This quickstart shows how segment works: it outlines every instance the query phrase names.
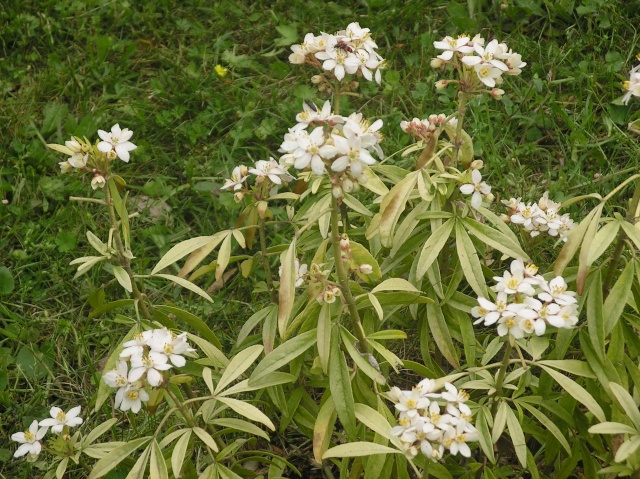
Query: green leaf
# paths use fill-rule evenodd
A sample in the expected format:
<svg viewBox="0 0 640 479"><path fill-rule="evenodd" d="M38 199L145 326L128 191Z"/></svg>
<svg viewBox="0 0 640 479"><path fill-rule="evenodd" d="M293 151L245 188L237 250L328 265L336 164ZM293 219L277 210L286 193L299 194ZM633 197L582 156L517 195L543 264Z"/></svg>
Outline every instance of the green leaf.
<svg viewBox="0 0 640 479"><path fill-rule="evenodd" d="M619 221L611 221L603 226L596 234L590 246L587 260L589 264L593 264L607 249L615 238L621 225Z"/></svg>
<svg viewBox="0 0 640 479"><path fill-rule="evenodd" d="M0 266L0 295L7 294L11 293L15 288L15 282L11 272L6 266Z"/></svg>
<svg viewBox="0 0 640 479"><path fill-rule="evenodd" d="M270 419L256 407L246 402L237 399L226 397L218 397L217 400L227 405L237 413L249 419L263 424L273 431L275 431L275 427Z"/></svg>
<svg viewBox="0 0 640 479"><path fill-rule="evenodd" d="M617 323L626 305L634 280L635 271L634 262L630 261L623 270L618 279L610 291L604 303L604 307L603 311L607 311L604 317L604 331L605 335L609 335Z"/></svg>
<svg viewBox="0 0 640 479"><path fill-rule="evenodd" d="M419 293L420 291L412 284L408 281L404 279L400 278L389 278L376 286L376 287L372 289L371 293L376 293L386 291L401 291L414 292Z"/></svg>
<svg viewBox="0 0 640 479"><path fill-rule="evenodd" d="M400 451L383 445L370 442L353 442L336 446L326 451L322 458L325 459L331 458L352 457L356 457L367 456L377 454L400 454Z"/></svg>
<svg viewBox="0 0 640 479"><path fill-rule="evenodd" d="M173 475L177 478L181 477L181 470L183 465L192 431L188 428L180 437L180 438L176 443L173 450L171 457L171 464Z"/></svg>
<svg viewBox="0 0 640 479"><path fill-rule="evenodd" d="M506 421L508 430L519 461L522 466L526 468L527 460L527 449L524 434L521 426L512 409L508 407L506 409Z"/></svg>
<svg viewBox="0 0 640 479"><path fill-rule="evenodd" d="M164 274L158 274L151 275L154 277L160 277L171 281L197 294L211 302L213 301L209 294L193 283L183 278L174 275Z"/></svg>
<svg viewBox="0 0 640 479"><path fill-rule="evenodd" d="M392 426L386 418L376 410L366 405L367 404L355 403L355 414L357 419L370 429L388 440L396 444L399 444L398 438L390 434L391 432Z"/></svg>
<svg viewBox="0 0 640 479"><path fill-rule="evenodd" d="M602 362L605 354L605 321L603 312L602 283L600 270L597 270L591 283L586 301L587 323L590 339L597 354Z"/></svg>
<svg viewBox="0 0 640 479"><path fill-rule="evenodd" d="M176 307L162 305L158 305L153 308L168 314L171 314L193 327L202 337L210 342L219 349L222 349L222 345L216 335L202 319L191 313Z"/></svg>
<svg viewBox="0 0 640 479"><path fill-rule="evenodd" d="M584 361L568 359L570 360L540 360L535 364L545 365L576 375L588 378L597 378L588 364Z"/></svg>
<svg viewBox="0 0 640 479"><path fill-rule="evenodd" d="M223 374L218 383L213 394L217 394L221 391L228 385L242 375L247 369L253 365L255 361L262 353L264 349L262 345L253 345L243 350L233 357L229 363L225 368Z"/></svg>
<svg viewBox="0 0 640 479"><path fill-rule="evenodd" d="M211 424L226 428L230 428L239 431L247 433L252 435L259 436L263 438L268 441L270 440L269 435L257 426L254 424L241 419L233 418L218 418L211 421Z"/></svg>
<svg viewBox="0 0 640 479"><path fill-rule="evenodd" d="M453 230L455 223L454 219L449 219L444 223L435 231L431 235L425 243L421 251L416 271L416 278L419 279L423 277L441 252Z"/></svg>
<svg viewBox="0 0 640 479"><path fill-rule="evenodd" d="M314 424L313 439L313 450L314 458L317 464L322 464L322 457L328 448L330 443L336 418L337 415L332 397L329 394L329 396L322 405L318 413Z"/></svg>
<svg viewBox="0 0 640 479"><path fill-rule="evenodd" d="M403 211L405 210L408 199L416 184L418 176L421 172L415 171L408 174L391 189L382 199L379 216L380 218L378 231L382 244L387 247L391 247L393 242L393 234L397 223Z"/></svg>
<svg viewBox="0 0 640 479"><path fill-rule="evenodd" d="M556 425L548 416L548 415L540 411L530 404L523 401L518 402L518 404L530 412L547 430L553 434L553 435L567 452L570 456L572 454L570 445L565 437L560 430Z"/></svg>
<svg viewBox="0 0 640 479"><path fill-rule="evenodd" d="M625 388L616 383L610 382L609 384L613 395L628 417L634 425L637 431L640 431L640 412L637 405L632 397Z"/></svg>
<svg viewBox="0 0 640 479"><path fill-rule="evenodd" d="M166 464L161 451L156 440L154 439L151 445L150 473L149 479L168 479L168 472Z"/></svg>
<svg viewBox="0 0 640 479"><path fill-rule="evenodd" d="M484 410L480 409L477 414L475 420L475 425L477 429L479 436L478 441L482 450L492 464L495 464L495 458L491 436L488 425Z"/></svg>
<svg viewBox="0 0 640 479"><path fill-rule="evenodd" d="M640 231L635 226L630 223L626 221L621 221L621 225L624 231L629 238L635 245L636 249L640 249Z"/></svg>
<svg viewBox="0 0 640 479"><path fill-rule="evenodd" d="M486 298L488 297L485 278L482 272L482 268L474 245L462 224L457 222L455 226L456 236L456 243L459 260L466 280L477 295Z"/></svg>
<svg viewBox="0 0 640 479"><path fill-rule="evenodd" d="M597 206L575 227L567 234L567 240L559 254L554 264L554 275L561 276L564 270L573 258L581 245L586 233L586 231L592 219L597 216L600 216L604 204L602 203Z"/></svg>
<svg viewBox="0 0 640 479"><path fill-rule="evenodd" d="M551 368L543 365L540 365L561 387L575 399L586 407L600 422L606 422L606 417L602 409L592 395L576 382Z"/></svg>
<svg viewBox="0 0 640 479"><path fill-rule="evenodd" d="M187 255L198 249L215 242L216 246L224 237L223 233L228 234L226 231L217 233L211 236L204 236L192 238L176 245L169 250L160 260L150 273L153 275Z"/></svg>
<svg viewBox="0 0 640 479"><path fill-rule="evenodd" d="M329 387L336 409L339 418L350 439L356 437L356 426L354 408L354 401L350 375L344 355L340 348L341 341L337 328L332 331L329 370Z"/></svg>
<svg viewBox="0 0 640 479"><path fill-rule="evenodd" d="M114 264L113 268L113 272L115 277L118 282L124 289L130 293L133 291L132 286L132 282L130 277L124 269L123 267Z"/></svg>
<svg viewBox="0 0 640 479"><path fill-rule="evenodd" d="M609 434L614 435L621 434L638 435L638 431L631 427L625 424L614 422L604 422L593 426L588 429L588 432L594 434Z"/></svg>
<svg viewBox="0 0 640 479"><path fill-rule="evenodd" d="M282 257L282 273L280 277L278 312L278 331L281 338L285 338L286 328L287 327L295 299L295 289L296 275L295 271L296 249L296 239L294 238L286 252Z"/></svg>
<svg viewBox="0 0 640 479"><path fill-rule="evenodd" d="M287 341L276 348L268 354L266 356L253 371L249 379L249 385L251 385L272 372L277 370L305 352L317 342L317 331L314 329L298 335L294 338Z"/></svg>
<svg viewBox="0 0 640 479"><path fill-rule="evenodd" d="M61 460L56 469L55 476L56 474L56 479L63 479L64 475L66 471L69 459L69 457L66 457Z"/></svg>
<svg viewBox="0 0 640 479"><path fill-rule="evenodd" d="M355 338L342 326L340 326L340 332L344 348L352 359L357 367L364 373L377 383L381 385L386 384L386 379L378 370L371 365L369 361L362 356L355 348L353 344L355 342Z"/></svg>
<svg viewBox="0 0 640 479"><path fill-rule="evenodd" d="M125 479L145 479L145 474L151 451L151 445L149 445L143 452L136 462L127 475Z"/></svg>
<svg viewBox="0 0 640 479"><path fill-rule="evenodd" d="M139 327L136 323L129 331L117 346L113 350L106 363L103 370L103 375L109 371L115 369L116 363L119 358L119 355L121 351L121 347L123 343L129 341L135 334L139 332ZM96 413L102 406L108 397L112 395L112 389L103 381L101 379L96 396L96 401L94 409Z"/></svg>
<svg viewBox="0 0 640 479"><path fill-rule="evenodd" d="M143 437L130 441L115 448L107 454L94 465L89 475L89 479L97 479L104 476L113 469L136 450L150 441L152 437Z"/></svg>
<svg viewBox="0 0 640 479"><path fill-rule="evenodd" d="M84 447L88 446L93 443L96 439L106 432L119 421L117 418L111 418L106 421L101 423L91 430L85 437L83 441L83 445Z"/></svg>
<svg viewBox="0 0 640 479"><path fill-rule="evenodd" d="M456 369L460 369L459 357L450 334L448 326L444 317L443 312L439 304L434 303L426 305L426 316L431 333L438 348L446 360Z"/></svg>
<svg viewBox="0 0 640 479"><path fill-rule="evenodd" d="M526 261L531 261L527 254L522 249L518 243L513 241L512 238L506 235L498 230L470 218L463 218L462 223L471 233L484 243L514 258L520 258Z"/></svg>
<svg viewBox="0 0 640 479"><path fill-rule="evenodd" d="M267 375L259 378L249 384L249 379L239 382L219 394L221 396L226 396L243 392L252 391L278 385L289 383L294 381L297 378L291 374L282 372L272 372Z"/></svg>
<svg viewBox="0 0 640 479"><path fill-rule="evenodd" d="M89 314L89 318L91 319L101 315L101 314L112 310L121 307L128 306L132 306L135 304L135 300L131 299L121 299L123 300L118 300L107 303L100 306L92 310Z"/></svg>
<svg viewBox="0 0 640 479"><path fill-rule="evenodd" d="M327 375L329 361L331 337L331 330L332 326L331 317L330 305L326 303L323 303L318 317L317 332L317 343L318 353L323 372Z"/></svg>
<svg viewBox="0 0 640 479"><path fill-rule="evenodd" d="M367 335L367 339L383 340L407 339L407 332L400 330L381 330Z"/></svg>
<svg viewBox="0 0 640 479"><path fill-rule="evenodd" d="M192 429L196 436L202 440L202 442L215 452L219 452L219 448L217 444L213 438L208 432L203 429L199 427L193 427ZM241 403L243 402L238 400L233 400ZM232 409L237 410L230 405L229 405ZM224 399L229 399L228 397Z"/></svg>
<svg viewBox="0 0 640 479"><path fill-rule="evenodd" d="M585 283L591 267L592 262L589 262L590 256L591 245L597 231L602 210L603 205L602 203L600 208L595 208L598 210L586 228L584 237L579 257L579 267L576 279L577 288L576 289L578 294L582 295L583 293Z"/></svg>
<svg viewBox="0 0 640 479"><path fill-rule="evenodd" d="M196 335L190 334L192 333L187 333L187 337L192 341L197 344L200 348L205 354L215 365L224 366L226 367L228 365L229 361L223 353L216 347L212 344Z"/></svg>

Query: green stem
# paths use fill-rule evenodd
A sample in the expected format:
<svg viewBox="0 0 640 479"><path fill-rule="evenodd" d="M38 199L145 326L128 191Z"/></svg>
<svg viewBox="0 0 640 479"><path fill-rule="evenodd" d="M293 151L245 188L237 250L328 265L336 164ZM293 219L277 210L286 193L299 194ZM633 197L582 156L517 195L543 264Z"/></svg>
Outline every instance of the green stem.
<svg viewBox="0 0 640 479"><path fill-rule="evenodd" d="M196 424L190 412L186 408L184 403L180 401L174 393L167 387L165 389L166 393L170 396L183 416L188 426L192 428L196 426Z"/></svg>
<svg viewBox="0 0 640 479"><path fill-rule="evenodd" d="M498 403L497 399L503 397L503 385L506 374L507 369L510 363L510 358L513 347L512 343L513 339L511 336L508 336L507 347L506 347L502 363L496 379L495 387L496 391L494 394L494 402L492 408L492 414L496 415L495 414L497 407Z"/></svg>
<svg viewBox="0 0 640 479"><path fill-rule="evenodd" d="M345 263L341 257L339 223L339 206L336 198L332 197L331 224L331 239L333 247L334 259L342 296L347 305L349 312L351 318L356 327L355 334L358 340L359 348L363 353L369 353L369 347L354 299L350 288L348 272Z"/></svg>
<svg viewBox="0 0 640 479"><path fill-rule="evenodd" d="M612 254L611 259L603 285L603 291L605 295L610 291L615 276L617 272L618 265L623 251L626 234L622 228L620 228L618 234L616 245ZM632 223L635 223L638 217L638 208L640 204L640 181L637 181L635 190L632 199L630 200L626 215L626 220ZM610 197L612 193L620 188L619 186L602 200L605 201ZM640 176L640 175L633 175L630 179L624 182L621 186L627 183L632 178Z"/></svg>
<svg viewBox="0 0 640 479"><path fill-rule="evenodd" d="M427 471L427 468L425 468L425 475L422 474L417 467L410 458L408 461L414 471L415 474L417 479L427 479L429 475Z"/></svg>
<svg viewBox="0 0 640 479"><path fill-rule="evenodd" d="M271 295L271 298L274 303L278 303L278 295L274 287L273 277L267 253L267 248L265 226L265 218L260 217L259 222L259 229L258 227L261 252L263 266L265 273L265 278L268 289Z"/></svg>
<svg viewBox="0 0 640 479"><path fill-rule="evenodd" d="M134 274L131 268L130 260L125 255L125 251L120 234L120 228L116 216L115 209L110 190L109 185L106 185L104 189L105 195L105 199L108 209L111 223L111 227L114 232L114 238L118 254L119 262L129 277L132 287L132 293L137 304L138 304L143 315L148 321L153 321L153 318L148 309L144 300L144 296L138 288Z"/></svg>
<svg viewBox="0 0 640 479"><path fill-rule="evenodd" d="M459 151L462 144L461 136L463 123L465 117L468 100L466 93L460 90L458 94L459 99L458 108L458 121L456 130L453 161L453 166L457 166L458 163Z"/></svg>

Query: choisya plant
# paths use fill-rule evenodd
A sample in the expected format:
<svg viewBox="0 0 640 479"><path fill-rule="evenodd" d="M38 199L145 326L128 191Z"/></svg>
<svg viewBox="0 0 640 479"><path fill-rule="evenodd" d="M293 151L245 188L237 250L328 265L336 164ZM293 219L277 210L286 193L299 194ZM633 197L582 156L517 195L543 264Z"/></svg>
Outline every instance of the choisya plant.
<svg viewBox="0 0 640 479"><path fill-rule="evenodd" d="M92 470L89 477L102 477L120 464L131 477L143 477L148 466L151 477L233 477L252 474L232 455L239 449L226 443L222 433L269 436L239 415L282 432L291 426L312 440L313 459L327 477L430 477L510 477L526 469L535 477L548 477L578 461L589 478L603 465L605 472L635 474L640 466L640 414L627 386L638 381L639 340L632 338L638 315L625 307L637 308L640 289L628 244L640 247L640 236L633 224L639 216L640 186L636 188L626 216L602 217L605 204L640 175L633 175L604 198L594 194L557 204L544 196L528 219L523 212L533 205L509 200L510 221L491 210L494 193L482 176L483 162L474 158L472 139L464 130L465 115L477 96L503 97L503 77L519 75L527 64L502 42L467 36L433 43L440 52L431 66L454 77L437 81L436 88L454 88L458 99L457 112L427 115L399 125L417 141L403 152L404 162L388 165L382 150L382 121L340 112L344 95L356 96L359 81L382 81L380 72L386 65L367 29L353 23L335 34L307 34L302 44L293 46L290 62L318 69L312 80L322 95L331 94L321 107L309 101L284 136L279 159L260 160L253 166L238 165L224 185L245 208L232 229L182 242L166 253L147 276L132 270L131 225L123 196L124 182L111 170L115 159L129 160L131 133L116 126L95 145L79 137L52 147L70 157L60 168L91 172L92 186L104 196L87 200L105 207L112 223L106 244L89 232L87 238L100 255L78 259L80 275L101 262L131 298L132 329L109 359L94 411L99 411L111 388L118 388L114 405L124 410L165 413L155 433L124 442L90 444L118 420L114 418L75 441L73 460ZM175 307L154 305L145 291L156 279L168 280L210 299L194 282L213 273L218 280L232 262L239 262L243 277L262 276L255 289L261 308L247 319L236 340L236 355L229 361L208 325ZM552 268L540 275L521 245L512 225L521 225L528 234L548 232L541 240L566 239ZM575 228L569 220L557 225L559 207L592 198L599 203ZM406 328L420 339L421 360L399 358L387 341L407 338ZM267 413L231 395L263 390ZM270 227L289 228L291 241L283 246L268 243ZM34 453L40 429L16 437L23 453ZM624 435L620 449L585 431L590 425L592 433ZM187 363L182 353L193 354L187 338L206 356ZM402 390L407 381L401 371L424 377L413 388ZM160 272L186 257L177 276ZM282 460L273 460L270 478L282 473ZM286 217L277 217L272 205L286 204ZM171 371L190 363L189 374L171 375ZM105 303L97 308L104 313L123 304ZM305 183L307 188L285 189L293 181ZM216 260L198 267L217 248ZM100 460L90 467L81 453ZM248 254L232 255L235 243ZM196 334L172 333L189 326ZM127 458L144 446L136 461ZM578 267L568 267L577 254ZM265 357L248 372L264 351Z"/></svg>

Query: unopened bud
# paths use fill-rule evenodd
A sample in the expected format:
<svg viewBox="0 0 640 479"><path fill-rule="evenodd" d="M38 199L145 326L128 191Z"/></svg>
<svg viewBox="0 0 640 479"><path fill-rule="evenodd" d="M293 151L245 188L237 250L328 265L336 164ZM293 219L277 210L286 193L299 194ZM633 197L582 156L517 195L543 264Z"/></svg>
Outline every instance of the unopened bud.
<svg viewBox="0 0 640 479"><path fill-rule="evenodd" d="M483 166L483 161L481 160L475 160L471 162L470 167L472 169L481 169Z"/></svg>
<svg viewBox="0 0 640 479"><path fill-rule="evenodd" d="M116 154L115 150L110 150L110 151L106 153L106 157L110 160L115 160L117 157L117 152Z"/></svg>
<svg viewBox="0 0 640 479"><path fill-rule="evenodd" d="M1 203L4 205L8 205L9 204L9 200L5 199L3 199Z"/></svg>
<svg viewBox="0 0 640 479"><path fill-rule="evenodd" d="M249 175L248 174L248 168L244 165L239 165L239 171L242 177Z"/></svg>
<svg viewBox="0 0 640 479"><path fill-rule="evenodd" d="M311 80L312 84L318 84L323 83L324 79L325 78L321 75L315 75L311 77Z"/></svg>
<svg viewBox="0 0 640 479"><path fill-rule="evenodd" d="M489 203L493 202L495 198L494 194L490 192L485 195L485 197Z"/></svg>
<svg viewBox="0 0 640 479"><path fill-rule="evenodd" d="M358 176L357 180L360 185L364 185L367 184L368 180L366 176L364 174L360 174L362 175ZM354 191L356 191L355 189Z"/></svg>
<svg viewBox="0 0 640 479"><path fill-rule="evenodd" d="M334 198L338 199L344 197L342 188L338 185L334 185L332 188L332 194Z"/></svg>
<svg viewBox="0 0 640 479"><path fill-rule="evenodd" d="M349 251L350 249L350 245L349 238L345 235L344 234L340 240L340 248L345 251Z"/></svg>
<svg viewBox="0 0 640 479"><path fill-rule="evenodd" d="M440 68L444 65L445 62L442 59L438 58L432 58L430 62L430 66L435 69Z"/></svg>
<svg viewBox="0 0 640 479"><path fill-rule="evenodd" d="M362 264L359 269L362 274L368 275L372 273L373 272L373 268L372 265L368 264Z"/></svg>
<svg viewBox="0 0 640 479"><path fill-rule="evenodd" d="M428 119L429 123L434 124L438 121L438 115L434 114L433 114L428 117Z"/></svg>
<svg viewBox="0 0 640 479"><path fill-rule="evenodd" d="M241 203L244 198L244 193L240 192L235 192L234 195L234 199L236 203Z"/></svg>
<svg viewBox="0 0 640 479"><path fill-rule="evenodd" d="M71 436L68 434L64 434L63 436L62 434L62 439L65 441L69 441L71 440Z"/></svg>
<svg viewBox="0 0 640 479"><path fill-rule="evenodd" d="M497 100L500 100L504 94L505 93L504 90L497 88L493 88L490 93L493 98Z"/></svg>
<svg viewBox="0 0 640 479"><path fill-rule="evenodd" d="M446 80L440 80L436 82L435 81L435 86L436 90L440 90L444 89L448 85L448 81Z"/></svg>
<svg viewBox="0 0 640 479"><path fill-rule="evenodd" d="M342 182L342 186L343 190L347 193L351 193L353 190L354 185L352 181L351 180L347 178Z"/></svg>
<svg viewBox="0 0 640 479"><path fill-rule="evenodd" d="M500 219L506 223L510 223L511 221L511 219L509 215L503 214L501 216L500 214Z"/></svg>

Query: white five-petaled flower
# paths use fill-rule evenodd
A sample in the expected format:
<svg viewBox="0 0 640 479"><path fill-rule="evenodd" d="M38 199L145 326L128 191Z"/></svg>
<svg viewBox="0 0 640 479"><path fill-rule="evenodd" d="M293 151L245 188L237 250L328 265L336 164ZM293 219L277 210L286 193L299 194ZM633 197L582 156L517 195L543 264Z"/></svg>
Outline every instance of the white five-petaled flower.
<svg viewBox="0 0 640 479"><path fill-rule="evenodd" d="M296 258L294 263L295 265L295 287L299 287L304 283L304 279L307 274L308 268L308 264L301 264L299 260ZM282 264L279 268L279 275L282 276L283 269Z"/></svg>
<svg viewBox="0 0 640 479"><path fill-rule="evenodd" d="M231 175L231 179L225 179L225 184L220 189L230 189L230 188L234 191L240 190L243 186L249 172L246 166L240 165L234 168Z"/></svg>
<svg viewBox="0 0 640 479"><path fill-rule="evenodd" d="M471 206L476 209L481 206L483 197L487 195L491 192L491 187L482 181L482 176L479 170L473 169L471 176L472 183L463 184L460 188L461 193L468 195L472 193Z"/></svg>
<svg viewBox="0 0 640 479"><path fill-rule="evenodd" d="M21 444L15 452L13 457L20 457L28 454L32 456L36 456L40 453L42 448L40 440L44 437L47 431L48 427L42 427L38 428L38 421L34 420L27 431L12 434L11 438L12 440Z"/></svg>
<svg viewBox="0 0 640 479"><path fill-rule="evenodd" d="M399 397L399 402L395 406L398 411L406 413L407 417L411 418L418 414L417 409L424 409L429 406L430 400L425 397L421 397L419 391L415 390L411 391L403 391Z"/></svg>
<svg viewBox="0 0 640 479"><path fill-rule="evenodd" d="M116 388L122 388L126 386L129 382L128 375L128 366L126 361L120 360L116 362L116 369L109 371L103 375L102 379L109 387Z"/></svg>
<svg viewBox="0 0 640 479"><path fill-rule="evenodd" d="M131 361L131 368L128 379L131 383L140 380L146 373L146 381L153 387L159 386L163 379L161 371L165 371L173 367L168 362L168 357L164 354L155 351L151 351L146 355L132 356Z"/></svg>
<svg viewBox="0 0 640 479"><path fill-rule="evenodd" d="M39 426L44 427L51 427L51 431L54 433L58 433L62 432L64 427L74 427L83 423L83 418L78 417L81 411L81 407L78 406L71 409L66 413L59 407L52 407L50 411L51 418L45 419L39 422Z"/></svg>
<svg viewBox="0 0 640 479"><path fill-rule="evenodd" d="M622 99L622 103L626 105L632 96L640 97L640 64L631 69L629 73L629 80L624 82L623 88L627 91Z"/></svg>
<svg viewBox="0 0 640 479"><path fill-rule="evenodd" d="M258 181L262 181L267 178L274 184L279 185L284 181L288 182L295 178L291 175L272 158L270 157L269 161L263 160L257 161L255 167L248 170L248 172L256 176Z"/></svg>
<svg viewBox="0 0 640 479"><path fill-rule="evenodd" d="M130 156L129 152L134 150L138 147L129 141L133 134L133 132L127 128L123 129L120 128L119 124L115 124L111 129L111 132L107 132L103 130L98 130L98 134L103 141L99 142L97 146L99 151L107 153L113 150L120 159L125 162L129 162Z"/></svg>
<svg viewBox="0 0 640 479"><path fill-rule="evenodd" d="M568 291L568 287L563 277L561 276L557 276L549 282L542 285L544 291L537 296L544 301L555 301L557 304L562 306L577 303L575 296L576 293L572 291Z"/></svg>
<svg viewBox="0 0 640 479"><path fill-rule="evenodd" d="M121 411L125 412L130 410L135 413L139 412L143 402L147 402L149 399L149 395L139 382L138 383L130 384L124 387L120 388L116 394L115 402L115 406L120 408Z"/></svg>
<svg viewBox="0 0 640 479"><path fill-rule="evenodd" d="M455 39L447 35L442 41L435 41L433 44L435 49L444 50L444 52L436 57L447 62L452 59L454 52L458 52L466 54L473 52L474 48L468 45L470 38L466 36L462 36Z"/></svg>
<svg viewBox="0 0 640 479"><path fill-rule="evenodd" d="M151 350L167 356L168 360L176 367L182 367L186 364L186 360L182 355L186 353L190 353L195 350L188 345L185 332L177 336L167 329L154 329L152 337L147 344Z"/></svg>

